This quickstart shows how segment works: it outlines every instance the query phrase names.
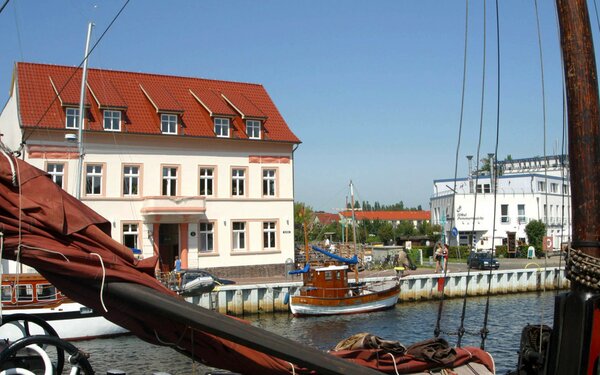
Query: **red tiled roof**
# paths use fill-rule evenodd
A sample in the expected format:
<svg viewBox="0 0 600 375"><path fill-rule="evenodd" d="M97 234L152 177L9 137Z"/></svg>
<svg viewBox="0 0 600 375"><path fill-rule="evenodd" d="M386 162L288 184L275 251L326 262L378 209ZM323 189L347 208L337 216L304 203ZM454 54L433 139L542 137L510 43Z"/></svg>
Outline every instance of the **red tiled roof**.
<svg viewBox="0 0 600 375"><path fill-rule="evenodd" d="M321 224L326 225L334 222L338 222L340 218L338 214L327 213L323 212L316 212L315 215Z"/></svg>
<svg viewBox="0 0 600 375"><path fill-rule="evenodd" d="M88 116L89 130L102 131L102 113L99 107L124 108L124 125L121 132L145 134L160 134L160 117L156 111L181 112L181 129L177 132L186 136L215 137L213 121L209 112L226 112L232 116L232 138L247 138L241 118L220 95L226 93L233 98L245 98L247 102L239 102L240 110L246 110L254 116L263 118L263 140L297 143L301 142L289 128L262 85L185 77L95 69L88 69L88 93L86 105L90 106ZM35 127L61 129L65 129L65 115L60 100L55 99L56 94L51 81L56 85L57 91L63 87L76 68L64 66L28 63L21 62L16 65L21 125L26 128ZM81 76L80 68L61 93L61 100L68 105L78 105ZM207 102L208 109L201 104L196 97ZM89 92L91 89L95 99Z"/></svg>
<svg viewBox="0 0 600 375"><path fill-rule="evenodd" d="M430 211L355 211L355 216L357 220L381 220L386 221L417 220L430 220ZM344 217L351 218L352 216L351 211L345 211L341 213Z"/></svg>
<svg viewBox="0 0 600 375"><path fill-rule="evenodd" d="M255 105L242 94L234 92L227 92L222 94L222 97L229 103L241 114L244 119L248 117L255 118L266 118L265 114L260 111Z"/></svg>
<svg viewBox="0 0 600 375"><path fill-rule="evenodd" d="M201 89L190 89L190 92L199 102L202 105L208 110L210 115L213 116L223 115L226 116L235 116L236 112L231 108L227 104L219 94L213 90L205 89L199 88Z"/></svg>

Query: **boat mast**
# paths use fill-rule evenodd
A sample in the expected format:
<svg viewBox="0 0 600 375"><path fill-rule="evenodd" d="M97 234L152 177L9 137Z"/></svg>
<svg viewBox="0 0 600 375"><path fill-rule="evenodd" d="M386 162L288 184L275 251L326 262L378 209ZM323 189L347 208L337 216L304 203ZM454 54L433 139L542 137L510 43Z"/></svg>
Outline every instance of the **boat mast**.
<svg viewBox="0 0 600 375"><path fill-rule="evenodd" d="M569 149L573 240L567 264L567 276L571 282L571 291L556 298L554 325L546 374L596 374L600 365L600 286L596 275L600 274L600 191L600 113L596 64L590 23L586 0L556 0L560 30L560 39L564 63L569 135Z"/></svg>
<svg viewBox="0 0 600 375"><path fill-rule="evenodd" d="M354 206L355 205L353 187L352 181L350 181L351 204L352 222L353 237L354 249L355 253L359 252L358 251L356 235L356 220ZM358 266L356 263L354 267L355 275L355 279L358 284L359 279L358 270Z"/></svg>
<svg viewBox="0 0 600 375"><path fill-rule="evenodd" d="M78 200L81 196L82 174L84 153L83 148L83 139L82 141L85 115L84 117L85 92L87 79L87 70L89 50L92 29L94 25L91 21L88 25L88 30L87 34L85 52L84 56L82 77L79 108L79 120L77 144L79 157L76 177L76 188L75 195Z"/></svg>

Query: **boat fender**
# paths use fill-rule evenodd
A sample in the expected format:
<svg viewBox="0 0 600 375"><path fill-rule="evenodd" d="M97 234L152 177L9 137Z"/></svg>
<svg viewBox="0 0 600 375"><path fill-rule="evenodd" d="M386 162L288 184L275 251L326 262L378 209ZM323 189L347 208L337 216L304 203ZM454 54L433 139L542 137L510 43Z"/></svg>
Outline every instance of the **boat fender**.
<svg viewBox="0 0 600 375"><path fill-rule="evenodd" d="M284 297L283 303L285 304L283 305L287 305L289 302L290 296L289 292L287 292Z"/></svg>

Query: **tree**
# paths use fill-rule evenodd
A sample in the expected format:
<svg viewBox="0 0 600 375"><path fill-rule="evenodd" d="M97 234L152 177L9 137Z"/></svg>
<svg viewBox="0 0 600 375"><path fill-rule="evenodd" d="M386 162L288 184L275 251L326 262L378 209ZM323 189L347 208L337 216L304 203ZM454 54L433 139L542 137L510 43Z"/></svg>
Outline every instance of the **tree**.
<svg viewBox="0 0 600 375"><path fill-rule="evenodd" d="M400 236L402 237L411 236L415 234L415 228L412 221L408 220L402 220L404 221L400 221L399 225L397 226L396 233Z"/></svg>
<svg viewBox="0 0 600 375"><path fill-rule="evenodd" d="M536 251L542 251L543 238L546 234L546 225L542 221L536 220L531 220L525 228L526 236L527 234L528 243L536 249Z"/></svg>
<svg viewBox="0 0 600 375"><path fill-rule="evenodd" d="M395 240L394 235L394 229L391 223L387 222L384 222L379 228L377 232L377 234L380 240L385 244L389 244L390 240Z"/></svg>
<svg viewBox="0 0 600 375"><path fill-rule="evenodd" d="M314 227L315 221L315 215L313 209L309 206L304 203L300 202L294 202L294 236L295 242L304 243L304 226L306 223L307 231L310 233ZM309 235L309 241L311 236Z"/></svg>

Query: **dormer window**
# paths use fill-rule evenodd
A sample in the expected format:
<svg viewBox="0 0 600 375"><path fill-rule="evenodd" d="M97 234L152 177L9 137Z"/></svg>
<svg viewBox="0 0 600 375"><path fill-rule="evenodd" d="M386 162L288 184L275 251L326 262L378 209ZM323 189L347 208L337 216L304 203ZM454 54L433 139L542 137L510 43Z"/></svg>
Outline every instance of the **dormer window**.
<svg viewBox="0 0 600 375"><path fill-rule="evenodd" d="M161 114L161 132L164 134L177 134L177 115L173 114Z"/></svg>
<svg viewBox="0 0 600 375"><path fill-rule="evenodd" d="M216 117L218 118L214 118L214 130L217 137L229 137L230 119L228 118L220 118Z"/></svg>
<svg viewBox="0 0 600 375"><path fill-rule="evenodd" d="M121 111L111 110L104 110L103 113L104 117L103 126L105 131L120 131L121 129L120 124L121 126Z"/></svg>
<svg viewBox="0 0 600 375"><path fill-rule="evenodd" d="M248 138L253 139L260 139L261 137L261 122L257 120L246 120L246 132L248 136Z"/></svg>
<svg viewBox="0 0 600 375"><path fill-rule="evenodd" d="M66 110L66 128L69 129L78 129L79 127L79 109L77 108L71 107L67 107Z"/></svg>

